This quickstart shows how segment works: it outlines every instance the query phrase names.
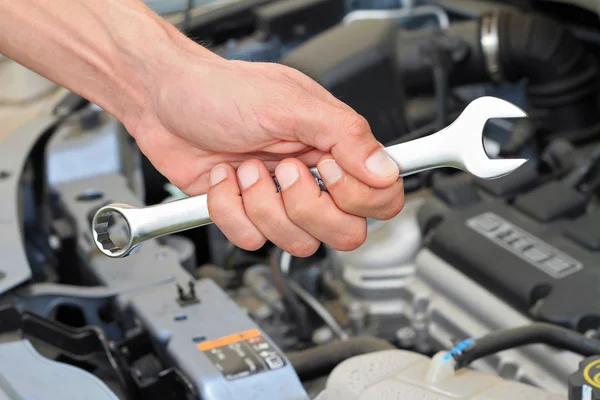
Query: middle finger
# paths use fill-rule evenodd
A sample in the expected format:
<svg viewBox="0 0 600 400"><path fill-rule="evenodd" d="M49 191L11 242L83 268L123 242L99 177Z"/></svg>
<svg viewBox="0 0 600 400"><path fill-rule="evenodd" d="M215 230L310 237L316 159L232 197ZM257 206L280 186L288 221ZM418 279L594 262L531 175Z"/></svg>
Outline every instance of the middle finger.
<svg viewBox="0 0 600 400"><path fill-rule="evenodd" d="M321 191L314 178L307 166L297 159L290 158L282 161L275 170L275 174L282 190L282 197L286 212L291 221L319 240L338 250L345 251L354 250L364 242L366 235L366 219L348 214L338 208L328 193Z"/></svg>

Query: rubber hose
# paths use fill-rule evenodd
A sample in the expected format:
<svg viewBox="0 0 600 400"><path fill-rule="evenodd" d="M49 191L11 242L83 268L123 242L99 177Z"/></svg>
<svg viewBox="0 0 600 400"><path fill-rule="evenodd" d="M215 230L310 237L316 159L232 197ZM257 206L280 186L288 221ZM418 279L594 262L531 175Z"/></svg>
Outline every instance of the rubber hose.
<svg viewBox="0 0 600 400"><path fill-rule="evenodd" d="M586 337L573 330L546 323L534 323L526 326L503 330L494 332L475 340L471 346L464 350L453 355L458 368L464 367L477 360L496 353L526 345L535 344L546 344L560 349L567 350L585 356L600 354L600 341Z"/></svg>
<svg viewBox="0 0 600 400"><path fill-rule="evenodd" d="M531 109L544 110L541 129L552 134L545 137L546 141L551 140L556 134L574 141L585 140L600 132L600 122L598 116L600 85L600 69L597 59L587 50L582 42L576 38L561 23L535 13L501 12L498 17L499 59L503 76L509 80L528 79L527 96Z"/></svg>
<svg viewBox="0 0 600 400"><path fill-rule="evenodd" d="M336 340L332 342L305 350L288 353L287 357L301 379L308 379L326 375L340 363L354 356L385 350L396 349L390 342L374 337L353 337L343 341Z"/></svg>
<svg viewBox="0 0 600 400"><path fill-rule="evenodd" d="M543 142L547 143L558 135L574 142L584 142L600 133L600 119L597 111L600 107L600 68L597 59L585 47L583 43L572 35L561 23L535 13L524 13L517 11L501 11L493 17L497 18L498 64L502 81L518 81L525 78L527 82L526 93L530 109L530 119L535 121ZM448 37L457 39L468 46L468 57L457 57L449 76L449 82L452 87L488 82L493 74L489 71L482 43L482 18L453 23L445 32ZM395 66L401 75L408 94L416 94L433 90L433 80L426 62L420 55L419 49L426 44L431 34L427 29L407 32L399 29L396 40Z"/></svg>

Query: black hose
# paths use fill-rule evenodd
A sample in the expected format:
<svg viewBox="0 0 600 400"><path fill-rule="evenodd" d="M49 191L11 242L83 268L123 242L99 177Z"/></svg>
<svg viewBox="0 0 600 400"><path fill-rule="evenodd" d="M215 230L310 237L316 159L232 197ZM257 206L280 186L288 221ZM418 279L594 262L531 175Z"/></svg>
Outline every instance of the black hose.
<svg viewBox="0 0 600 400"><path fill-rule="evenodd" d="M531 109L546 110L538 128L546 134L544 139L548 141L559 135L572 141L584 141L600 133L600 120L598 116L600 85L600 69L597 59L585 48L584 44L570 33L564 25L544 16L535 13L501 12L498 16L499 58L503 76L509 80L518 80L524 77L528 79L527 98Z"/></svg>
<svg viewBox="0 0 600 400"><path fill-rule="evenodd" d="M456 362L457 369L468 365L477 360L493 354L525 345L538 344L546 344L561 349L570 351L584 356L588 356L600 354L600 341L586 337L575 331L554 325L545 323L534 323L530 325L494 332L473 341L465 348L461 347L460 351L451 350L450 352Z"/></svg>
<svg viewBox="0 0 600 400"><path fill-rule="evenodd" d="M597 166L600 161L600 146L596 146L591 152L590 154L583 158L583 160L578 163L572 171L571 171L563 178L563 182L569 186L576 189L589 177L592 172Z"/></svg>
<svg viewBox="0 0 600 400"><path fill-rule="evenodd" d="M301 379L308 379L326 375L339 364L349 358L359 355L385 350L396 349L390 342L374 337L353 337L343 341L335 341L305 350L285 354Z"/></svg>
<svg viewBox="0 0 600 400"><path fill-rule="evenodd" d="M294 322L298 328L298 338L305 341L311 340L311 336L310 326L307 313L297 296L290 286L287 280L287 276L281 271L281 260L284 252L282 249L275 247L271 256L270 265L275 285L282 297L288 309L294 318Z"/></svg>
<svg viewBox="0 0 600 400"><path fill-rule="evenodd" d="M468 46L468 56L464 57L461 50L454 57L454 65L449 74L450 87L487 82L492 78L514 82L526 79L527 83L526 90L530 119L535 121L535 127L544 145L559 135L573 142L585 142L600 134L600 117L597 111L600 107L600 68L597 58L562 24L539 14L505 10L491 16L452 24L444 33L449 37L454 38ZM396 67L400 72L408 94L433 91L435 83L429 72L428 61L416 50L427 44L432 34L426 30L408 32L399 31L396 40ZM486 53L482 43L483 19L495 21L497 28L498 49L496 54L498 71L486 62Z"/></svg>

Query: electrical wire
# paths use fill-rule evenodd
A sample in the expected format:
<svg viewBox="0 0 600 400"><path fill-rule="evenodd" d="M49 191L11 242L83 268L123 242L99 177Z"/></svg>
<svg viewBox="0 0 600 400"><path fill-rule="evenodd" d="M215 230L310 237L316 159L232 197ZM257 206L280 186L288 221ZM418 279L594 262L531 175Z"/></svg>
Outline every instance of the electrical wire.
<svg viewBox="0 0 600 400"><path fill-rule="evenodd" d="M271 257L270 265L275 285L282 297L288 309L294 317L294 321L298 327L298 336L301 340L306 341L310 340L312 336L306 311L295 293L290 286L286 275L282 271L282 262L287 260L286 252L276 247ZM289 263L285 268L289 269ZM289 259L291 264L291 256Z"/></svg>
<svg viewBox="0 0 600 400"><path fill-rule="evenodd" d="M339 324L333 315L324 307L322 303L302 287L290 279L288 284L295 294L303 300L305 304L309 306L323 321L339 339L346 340L350 337L348 335ZM289 274L293 257L289 252L282 251L280 262L280 268L283 274L287 276Z"/></svg>
<svg viewBox="0 0 600 400"><path fill-rule="evenodd" d="M457 369L468 365L477 360L496 353L526 345L537 344L546 344L561 349L570 351L583 356L588 356L600 354L600 341L585 336L573 330L547 323L535 323L525 326L493 332L478 339L468 339L460 343L448 352L446 357L455 359Z"/></svg>
<svg viewBox="0 0 600 400"><path fill-rule="evenodd" d="M311 294L302 287L293 281L289 282L291 288L323 321L340 340L347 340L349 336L338 323L331 313Z"/></svg>

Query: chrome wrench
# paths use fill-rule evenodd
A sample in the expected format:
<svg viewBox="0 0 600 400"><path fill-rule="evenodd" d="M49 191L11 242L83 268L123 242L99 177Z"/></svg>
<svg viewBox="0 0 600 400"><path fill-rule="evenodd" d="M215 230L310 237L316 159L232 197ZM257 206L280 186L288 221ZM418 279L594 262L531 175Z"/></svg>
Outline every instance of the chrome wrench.
<svg viewBox="0 0 600 400"><path fill-rule="evenodd" d="M438 132L422 138L388 147L386 151L399 167L402 177L435 168L446 167L457 168L483 179L493 179L509 174L524 164L527 159L490 159L484 150L482 133L487 120L491 118L520 118L528 116L522 109L504 100L492 97L481 97L471 102L452 124ZM102 253L113 258L119 258L127 256L146 241L165 235L183 231L212 223L207 204L207 195L200 195L157 205L139 208L124 204L115 203L99 208L92 221L92 228L95 244ZM115 214L124 220L126 233L123 245L118 245L112 240L109 227L111 218ZM310 169L322 190L326 189L316 168Z"/></svg>

